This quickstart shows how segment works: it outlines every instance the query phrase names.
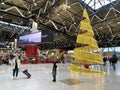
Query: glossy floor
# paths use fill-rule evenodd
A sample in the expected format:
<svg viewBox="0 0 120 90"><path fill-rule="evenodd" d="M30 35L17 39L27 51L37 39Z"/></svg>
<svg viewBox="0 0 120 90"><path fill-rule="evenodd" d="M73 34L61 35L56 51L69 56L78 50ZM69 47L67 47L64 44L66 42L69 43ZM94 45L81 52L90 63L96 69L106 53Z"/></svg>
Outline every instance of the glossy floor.
<svg viewBox="0 0 120 90"><path fill-rule="evenodd" d="M30 79L27 79L25 75L21 72L19 72L19 76L17 80L12 80L12 68L11 66L1 65L0 68L0 90L120 90L120 62L118 62L116 66L117 68L115 72L112 67L112 66L108 65L110 64L108 62L106 67L105 65L105 69L107 73L106 75L86 75L75 73L73 73L69 72L69 65L68 63L64 64L57 64L58 66L57 76L57 80L56 82L52 82L52 77L51 72L52 68L52 64L43 64L35 65L31 64L27 65L22 65L22 69L28 69L32 76ZM80 82L73 85L63 82L64 81L70 80L72 79L77 80Z"/></svg>

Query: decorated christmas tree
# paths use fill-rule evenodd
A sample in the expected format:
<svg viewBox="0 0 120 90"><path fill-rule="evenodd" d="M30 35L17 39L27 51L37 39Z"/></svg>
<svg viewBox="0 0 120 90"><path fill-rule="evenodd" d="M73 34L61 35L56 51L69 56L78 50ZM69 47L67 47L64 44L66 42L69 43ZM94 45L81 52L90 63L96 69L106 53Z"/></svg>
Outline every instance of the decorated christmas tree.
<svg viewBox="0 0 120 90"><path fill-rule="evenodd" d="M86 9L84 9L81 23L80 24L80 28L79 33L76 40L76 49L75 47L73 55L74 59L71 64L70 66L70 70L73 71L77 72L90 73L105 73L101 70L94 70L90 68L89 67L93 65L99 65L103 64L103 61L101 55L97 53L95 53L95 50L99 50L98 49L97 41L94 38L94 33L92 27L90 23L90 20Z"/></svg>

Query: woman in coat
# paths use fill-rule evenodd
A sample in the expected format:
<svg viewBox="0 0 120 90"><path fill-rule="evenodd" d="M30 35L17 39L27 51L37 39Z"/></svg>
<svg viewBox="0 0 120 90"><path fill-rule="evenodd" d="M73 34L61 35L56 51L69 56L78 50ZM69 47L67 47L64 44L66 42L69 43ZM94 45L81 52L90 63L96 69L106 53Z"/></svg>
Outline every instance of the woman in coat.
<svg viewBox="0 0 120 90"><path fill-rule="evenodd" d="M13 68L13 79L17 79L19 70L21 67L20 59L19 58L16 54L15 57L14 57L12 62Z"/></svg>

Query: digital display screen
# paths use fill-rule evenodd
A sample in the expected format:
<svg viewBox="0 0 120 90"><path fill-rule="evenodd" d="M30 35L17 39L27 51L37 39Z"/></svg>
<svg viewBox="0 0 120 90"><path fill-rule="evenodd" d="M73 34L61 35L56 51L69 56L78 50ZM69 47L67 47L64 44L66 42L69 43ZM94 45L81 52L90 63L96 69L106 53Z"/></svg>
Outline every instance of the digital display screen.
<svg viewBox="0 0 120 90"><path fill-rule="evenodd" d="M19 37L19 43L22 44L32 44L41 42L41 32L36 32L38 33L27 34L29 35L24 35Z"/></svg>

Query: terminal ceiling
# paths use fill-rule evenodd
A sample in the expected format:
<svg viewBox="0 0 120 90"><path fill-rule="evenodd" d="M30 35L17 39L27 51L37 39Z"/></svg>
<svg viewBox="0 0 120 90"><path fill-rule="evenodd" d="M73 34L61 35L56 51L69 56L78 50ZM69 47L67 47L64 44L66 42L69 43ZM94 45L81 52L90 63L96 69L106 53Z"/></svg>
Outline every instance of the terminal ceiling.
<svg viewBox="0 0 120 90"><path fill-rule="evenodd" d="M38 23L38 29L41 30L51 30L55 31L55 33L56 37L55 42L59 41L60 42L65 42L70 43L67 41L75 42L76 37L79 31L79 25L82 18L83 8L84 10L85 6L88 12L95 35L96 40L97 40L100 47L119 46L120 42L120 0L4 0L0 0L0 29L1 31L0 36L5 36L7 32L7 38L11 38L27 33L29 33L32 25L32 22L35 21ZM104 7L104 1L105 3L107 1L107 3ZM97 8L97 7L99 3L100 8Z"/></svg>

